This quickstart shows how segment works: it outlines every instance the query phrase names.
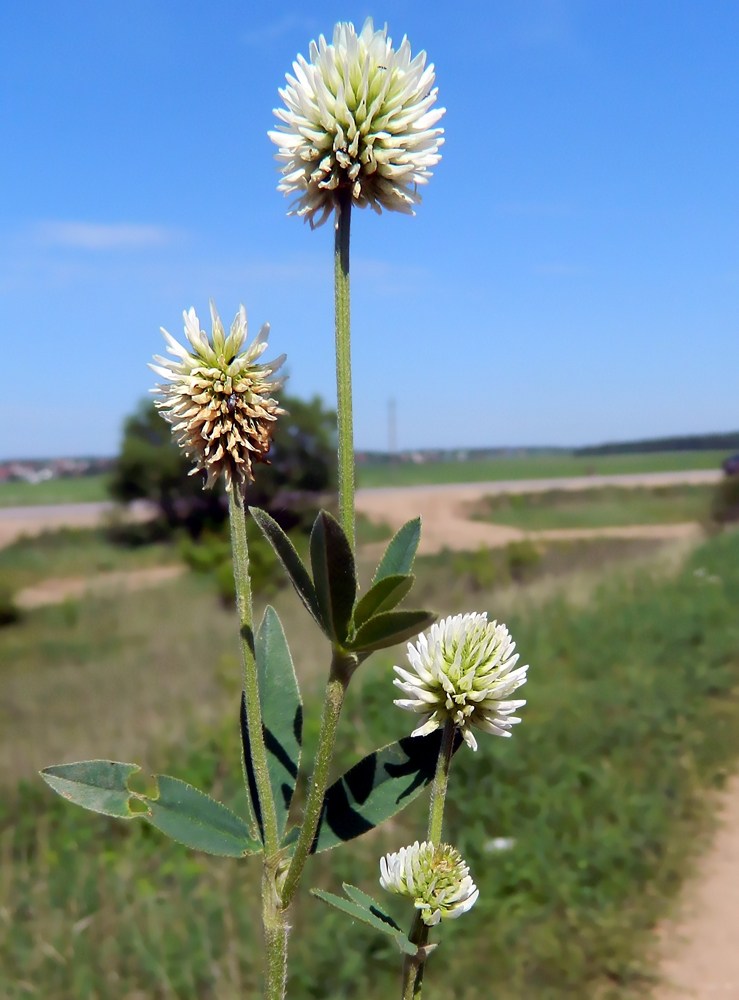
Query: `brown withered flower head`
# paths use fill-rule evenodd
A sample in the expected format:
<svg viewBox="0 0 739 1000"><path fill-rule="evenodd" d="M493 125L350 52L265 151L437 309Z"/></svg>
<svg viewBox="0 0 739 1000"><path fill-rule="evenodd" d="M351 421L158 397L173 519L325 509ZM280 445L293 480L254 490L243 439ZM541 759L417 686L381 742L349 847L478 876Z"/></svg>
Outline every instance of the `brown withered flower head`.
<svg viewBox="0 0 739 1000"><path fill-rule="evenodd" d="M187 350L162 328L168 351L176 360L156 356L149 367L168 382L151 390L161 397L155 402L162 415L172 426L173 437L195 464L191 474L203 469L207 476L204 488L211 488L221 474L225 477L227 491L235 485L239 489L254 478L253 464L266 460L277 416L284 412L271 394L282 387L285 379L272 377L285 361L285 354L270 363L259 364L258 360L266 349L270 325L265 324L254 341L244 349L247 338L247 317L242 304L227 336L214 305L211 300L212 334L210 339L202 329L194 308L184 313L185 333L191 349Z"/></svg>

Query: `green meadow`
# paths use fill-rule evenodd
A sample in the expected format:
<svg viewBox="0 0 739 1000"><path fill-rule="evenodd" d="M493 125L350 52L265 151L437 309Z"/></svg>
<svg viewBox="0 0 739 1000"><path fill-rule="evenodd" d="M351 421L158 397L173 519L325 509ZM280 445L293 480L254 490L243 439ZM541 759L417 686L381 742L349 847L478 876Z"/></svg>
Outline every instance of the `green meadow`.
<svg viewBox="0 0 739 1000"><path fill-rule="evenodd" d="M711 469L719 468L727 453L714 451L675 451L659 453L587 457L577 457L569 453L511 455L493 459L427 462L416 464L412 462L382 465L358 465L357 480L360 488L478 482L539 478ZM76 503L109 500L106 475L88 476L50 480L36 484L21 482L0 482L0 507Z"/></svg>
<svg viewBox="0 0 739 1000"><path fill-rule="evenodd" d="M476 506L475 518L530 531L552 529L591 528L651 524L665 524L685 522L708 522L715 489L710 486L675 485L671 486L626 488L606 487L583 490L551 490L539 493L507 494L487 497Z"/></svg>
<svg viewBox="0 0 739 1000"><path fill-rule="evenodd" d="M482 896L467 918L444 927L427 990L429 1000L580 1000L642 997L654 982L653 927L669 910L711 826L711 794L736 767L739 751L739 535L726 532L691 550L608 542L498 552L491 572L484 553L442 554L417 561L418 591L442 613L474 609L504 616L531 671L522 723L509 741L481 735L477 754L463 746L454 761L446 835L465 855ZM258 996L258 865L190 853L137 820L127 824L77 810L50 792L35 773L45 764L99 756L139 762L144 784L156 769L185 778L244 813L236 720L239 684L234 615L207 574L189 573L157 589L36 609L0 631L0 995L13 1000L35 996L50 1000L234 1000ZM368 928L356 926L304 892L296 909L291 991L297 999L385 998L397 991L399 955ZM50 575L170 561L177 556L163 545L124 552L94 532L53 535L15 544L1 553L2 575L14 587L36 581L45 563ZM401 648L371 657L353 682L341 728L341 757L352 760L411 731L411 716L393 706L392 666L404 656ZM378 857L423 835L427 802L422 798L385 827L313 860L305 884L337 890L343 878L378 893ZM271 597L283 617L307 704L306 753L315 745L320 691L327 667L327 649L287 589ZM410 916L388 896L398 920Z"/></svg>
<svg viewBox="0 0 739 1000"><path fill-rule="evenodd" d="M38 483L18 482L0 482L0 508L7 507L80 503L110 500L107 489L108 476L103 474L53 479Z"/></svg>
<svg viewBox="0 0 739 1000"><path fill-rule="evenodd" d="M479 482L525 479L659 472L674 472L707 469L718 469L726 456L726 452L704 451L674 451L642 454L579 457L569 453L524 454L520 456L504 456L480 460L441 461L420 463L406 462L394 464L357 465L357 484L362 488Z"/></svg>

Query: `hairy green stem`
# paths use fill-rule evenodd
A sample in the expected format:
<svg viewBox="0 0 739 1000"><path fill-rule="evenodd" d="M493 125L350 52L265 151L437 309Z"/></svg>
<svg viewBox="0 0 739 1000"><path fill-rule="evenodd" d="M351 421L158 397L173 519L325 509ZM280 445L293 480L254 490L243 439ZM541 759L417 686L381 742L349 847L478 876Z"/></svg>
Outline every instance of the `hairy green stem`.
<svg viewBox="0 0 739 1000"><path fill-rule="evenodd" d="M444 811L451 760L453 751L456 726L449 718L444 725L431 794L427 840L438 847L441 842ZM405 956L403 964L403 985L402 1000L420 1000L425 963L425 958ZM428 943L429 927L423 923L419 910L415 914L409 937L410 941L422 947Z"/></svg>
<svg viewBox="0 0 739 1000"><path fill-rule="evenodd" d="M259 800L263 829L265 858L275 854L279 847L279 840L275 808L270 782L266 749L264 740L257 668L254 651L253 619L246 522L246 514L243 494L234 486L229 495L229 509L241 651L242 657L243 682L252 761Z"/></svg>
<svg viewBox="0 0 739 1000"><path fill-rule="evenodd" d="M327 686L315 763L309 786L302 827L282 890L282 905L287 908L295 894L314 841L321 815L339 719L353 663L347 655L334 651L331 669Z"/></svg>
<svg viewBox="0 0 739 1000"><path fill-rule="evenodd" d="M287 948L289 929L287 910L283 910L276 883L276 866L274 860L265 860L262 883L262 914L266 957L265 980L265 1000L284 1000L287 982Z"/></svg>
<svg viewBox="0 0 739 1000"><path fill-rule="evenodd" d="M335 326L338 432L339 519L353 550L355 546L355 527L354 494L355 482L353 428L350 323L350 287L349 260L351 208L351 190L345 190L338 195L336 206L334 270L335 284Z"/></svg>
<svg viewBox="0 0 739 1000"><path fill-rule="evenodd" d="M279 839L274 800L272 794L263 730L257 667L254 650L253 618L246 523L246 514L243 495L234 483L229 496L229 508L244 688L251 758L256 784L262 823L264 850L264 862L262 886L262 912L265 946L265 997L269 1000L284 1000L287 971L287 940L289 929L286 916L282 911L276 885L276 869L278 861ZM245 773L247 797L250 793Z"/></svg>
<svg viewBox="0 0 739 1000"><path fill-rule="evenodd" d="M437 847L441 841L445 802L456 727L452 720L448 719L444 725L441 742L431 794L428 833L427 839Z"/></svg>
<svg viewBox="0 0 739 1000"><path fill-rule="evenodd" d="M417 1000L421 997L422 985L425 962L405 955L403 966L403 981L402 1000ZM422 947L427 944L429 935L429 927L423 922L420 911L416 911L409 936L411 942Z"/></svg>

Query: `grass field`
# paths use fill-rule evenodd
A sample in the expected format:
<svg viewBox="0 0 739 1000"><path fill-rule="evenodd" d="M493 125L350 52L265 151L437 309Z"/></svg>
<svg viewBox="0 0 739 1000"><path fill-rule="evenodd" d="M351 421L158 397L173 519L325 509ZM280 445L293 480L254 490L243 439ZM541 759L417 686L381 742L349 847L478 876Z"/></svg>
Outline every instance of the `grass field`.
<svg viewBox="0 0 739 1000"><path fill-rule="evenodd" d="M359 487L377 487L495 481L539 478L677 471L719 468L727 453L708 451L694 451L580 458L566 454L547 454L452 462L405 463L394 465L361 465L356 469Z"/></svg>
<svg viewBox="0 0 739 1000"><path fill-rule="evenodd" d="M96 475L54 479L35 484L24 482L0 482L0 508L5 507L78 503L110 500L107 490L108 477L102 474Z"/></svg>
<svg viewBox="0 0 739 1000"><path fill-rule="evenodd" d="M12 545L0 550L0 581L11 590L15 591L51 577L68 577L87 576L108 571L141 569L174 563L179 559L177 547L166 544L157 544L131 548L110 544L103 530L69 528L47 533L31 538L21 538Z"/></svg>
<svg viewBox="0 0 739 1000"><path fill-rule="evenodd" d="M709 821L707 790L720 785L739 757L739 533L715 536L674 574L607 564L589 604L577 607L558 595L532 606L526 584L507 595L507 621L531 670L522 722L511 741L482 736L477 755L464 748L454 760L446 835L466 856L482 896L470 914L446 928L427 977L427 1000L579 1000L632 998L650 982L651 928L670 906ZM207 577L190 575L162 589L40 610L0 633L0 996L19 998L125 1000L241 1000L258 994L256 939L258 866L191 853L137 822L129 825L78 811L50 793L33 773L42 764L94 756L133 760L192 781L243 812L235 719L239 682L233 614L221 606ZM303 894L295 913L290 995L297 1000L382 999L395 995L399 955L381 940ZM340 753L348 761L410 730L410 717L392 706L392 665L402 652L374 655L353 681L340 732ZM313 860L306 884L336 889L345 878L377 894L378 857L422 835L427 802L420 800L394 822L345 848ZM291 640L307 704L306 751L315 744L318 692L328 653L289 590L275 598ZM495 614L499 591L469 586L449 555L419 563L420 584L442 613L462 605ZM512 850L495 850L498 837L514 838Z"/></svg>
<svg viewBox="0 0 739 1000"><path fill-rule="evenodd" d="M508 480L521 479L685 470L718 468L726 456L725 452L695 451L581 458L566 454L515 456L483 460L472 460L453 462L406 463L395 465L357 466L357 479L359 487L399 486ZM18 482L0 483L0 507L90 502L109 499L106 475L51 480L37 484Z"/></svg>
<svg viewBox="0 0 739 1000"><path fill-rule="evenodd" d="M477 505L476 518L529 531L552 529L592 528L641 524L661 524L697 521L704 522L709 516L715 488L708 486L668 486L652 488L623 488L609 487L578 491L556 490L533 494L513 494L487 497Z"/></svg>

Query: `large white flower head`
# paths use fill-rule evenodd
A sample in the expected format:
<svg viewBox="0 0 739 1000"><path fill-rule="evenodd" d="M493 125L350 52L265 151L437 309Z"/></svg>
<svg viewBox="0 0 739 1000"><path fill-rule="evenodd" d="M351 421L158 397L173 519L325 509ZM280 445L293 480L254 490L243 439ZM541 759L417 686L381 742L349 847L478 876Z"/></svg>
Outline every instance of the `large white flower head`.
<svg viewBox="0 0 739 1000"><path fill-rule="evenodd" d="M381 878L380 883L385 890L413 899L415 907L420 910L423 921L430 926L437 924L441 919L456 918L471 909L480 894L470 875L468 867L457 850L444 843L436 847L432 842L416 843L380 859Z"/></svg>
<svg viewBox="0 0 739 1000"><path fill-rule="evenodd" d="M406 36L396 51L385 29L375 31L372 18L368 18L358 36L353 23L336 24L331 45L322 36L310 45L310 62L300 54L293 65L294 75L286 74L287 86L279 91L286 107L274 110L281 123L269 136L280 150L276 156L284 176L277 189L298 198L290 214L302 216L315 227L328 218L341 191L350 193L353 204L381 212L382 208L413 214L413 206L421 201L417 186L426 184L440 156L443 129L434 127L446 110L433 107L437 96L433 63L426 67L426 53L422 51L414 59Z"/></svg>
<svg viewBox="0 0 739 1000"><path fill-rule="evenodd" d="M196 465L191 474L201 469L207 472L206 488L210 488L222 473L228 490L235 484L240 488L253 477L253 462L265 461L277 416L284 412L269 394L282 387L284 380L270 378L285 360L285 354L268 364L257 363L267 346L269 325L265 324L254 341L247 348L247 318L242 304L227 336L214 305L211 300L212 338L202 331L194 308L184 313L185 333L191 349L186 349L162 328L168 351L176 360L157 356L149 367L169 382L151 390L163 397L155 402L163 417L171 424L174 438Z"/></svg>
<svg viewBox="0 0 739 1000"><path fill-rule="evenodd" d="M401 679L395 679L394 684L411 697L394 701L396 706L425 715L425 721L413 732L413 736L425 735L439 728L450 718L460 730L465 740L474 751L478 745L471 729L472 725L495 735L510 736L510 727L521 721L511 713L525 704L525 700L509 700L510 695L525 682L528 666L516 667L519 655L505 625L487 621L486 613L469 613L447 618L432 626L427 636L421 633L416 644L408 643L408 660L415 673L398 666L393 667Z"/></svg>

